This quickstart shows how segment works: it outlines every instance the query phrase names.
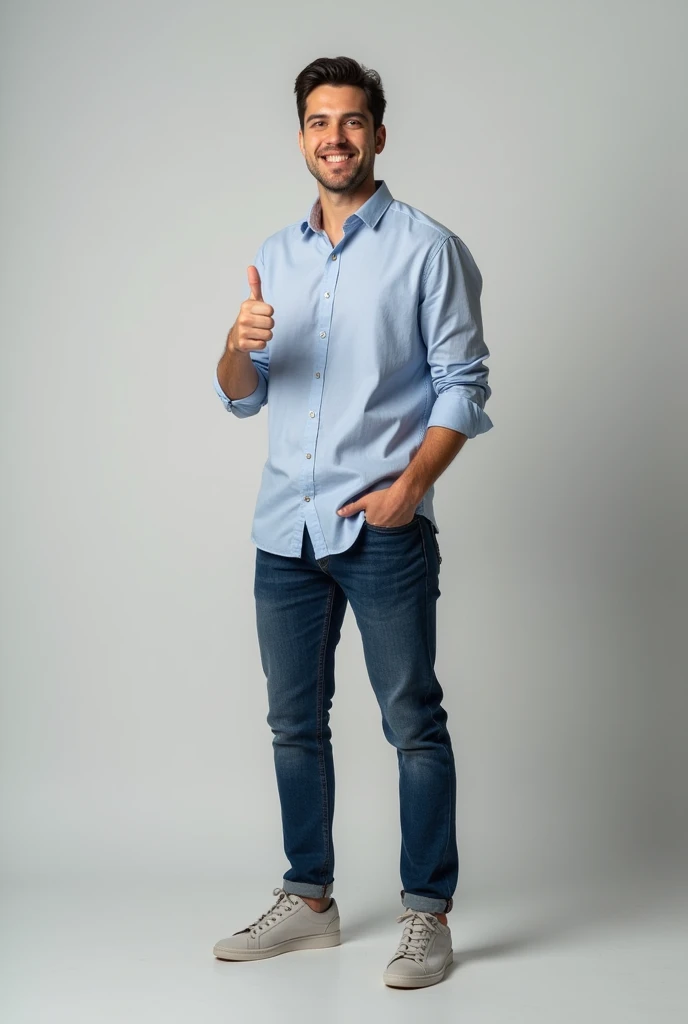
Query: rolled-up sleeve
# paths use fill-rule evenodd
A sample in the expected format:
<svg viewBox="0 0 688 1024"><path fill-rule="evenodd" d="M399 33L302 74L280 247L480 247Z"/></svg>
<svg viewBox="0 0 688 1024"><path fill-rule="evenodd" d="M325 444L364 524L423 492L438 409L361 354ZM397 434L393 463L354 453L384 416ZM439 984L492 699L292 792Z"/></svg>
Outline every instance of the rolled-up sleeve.
<svg viewBox="0 0 688 1024"><path fill-rule="evenodd" d="M215 390L227 410L240 418L256 415L268 400L269 360L269 341L265 349L249 351L249 355L258 375L257 386L251 394L238 399L230 399L225 393L220 385L216 366L214 378L214 384ZM260 274L263 294L265 296L265 265L262 245L253 262ZM243 302L250 296L250 287L247 282Z"/></svg>
<svg viewBox="0 0 688 1024"><path fill-rule="evenodd" d="M443 426L460 432L471 438L492 428L492 421L484 411L484 406L491 393L487 380L489 372L483 361L491 355L484 341L480 303L482 277L467 247L456 235L444 237L430 256L421 287L419 307L419 325L426 348L433 386L436 396L427 426Z"/></svg>

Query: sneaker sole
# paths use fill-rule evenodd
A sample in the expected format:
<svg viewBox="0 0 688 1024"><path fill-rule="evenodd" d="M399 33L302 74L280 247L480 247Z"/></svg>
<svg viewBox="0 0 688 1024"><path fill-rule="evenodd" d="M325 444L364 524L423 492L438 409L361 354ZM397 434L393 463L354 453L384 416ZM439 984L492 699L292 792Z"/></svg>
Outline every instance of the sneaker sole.
<svg viewBox="0 0 688 1024"><path fill-rule="evenodd" d="M247 961L264 959L291 951L295 951L307 949L318 949L336 946L341 943L340 930L327 934L294 938L264 949L242 950L228 950L218 946L214 946L213 953L216 958L229 961Z"/></svg>
<svg viewBox="0 0 688 1024"><path fill-rule="evenodd" d="M405 976L392 974L385 971L383 974L383 982L390 987L409 988L423 987L437 983L443 979L446 969L453 960L453 950L451 950L448 955L443 967L437 972L430 975L420 976Z"/></svg>

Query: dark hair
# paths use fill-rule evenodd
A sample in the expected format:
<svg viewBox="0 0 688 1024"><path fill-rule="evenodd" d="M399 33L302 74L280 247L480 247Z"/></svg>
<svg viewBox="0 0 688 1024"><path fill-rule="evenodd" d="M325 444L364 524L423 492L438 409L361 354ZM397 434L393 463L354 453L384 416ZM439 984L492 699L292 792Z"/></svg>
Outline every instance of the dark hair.
<svg viewBox="0 0 688 1024"><path fill-rule="evenodd" d="M300 72L295 81L294 91L296 95L297 109L300 126L303 132L307 97L311 91L323 84L360 87L365 92L368 108L372 116L375 130L382 124L386 103L380 76L377 71L365 67L352 58L340 56L336 58L319 58L311 63Z"/></svg>

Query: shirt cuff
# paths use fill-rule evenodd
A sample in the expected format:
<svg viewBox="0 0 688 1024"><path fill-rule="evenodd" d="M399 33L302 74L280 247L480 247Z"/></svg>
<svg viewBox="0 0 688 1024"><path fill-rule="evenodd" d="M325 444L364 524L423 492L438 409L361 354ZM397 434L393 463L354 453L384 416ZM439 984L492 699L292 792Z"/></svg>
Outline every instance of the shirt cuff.
<svg viewBox="0 0 688 1024"><path fill-rule="evenodd" d="M226 409L241 418L257 414L264 403L267 390L267 383L262 373L256 368L258 375L258 382L256 387L250 395L237 399L232 400L226 395L220 385L216 368L215 372L214 383L215 389Z"/></svg>
<svg viewBox="0 0 688 1024"><path fill-rule="evenodd" d="M486 432L494 426L491 419L477 403L460 394L450 390L442 392L438 395L432 408L427 426L443 426L461 432L471 439L479 434Z"/></svg>

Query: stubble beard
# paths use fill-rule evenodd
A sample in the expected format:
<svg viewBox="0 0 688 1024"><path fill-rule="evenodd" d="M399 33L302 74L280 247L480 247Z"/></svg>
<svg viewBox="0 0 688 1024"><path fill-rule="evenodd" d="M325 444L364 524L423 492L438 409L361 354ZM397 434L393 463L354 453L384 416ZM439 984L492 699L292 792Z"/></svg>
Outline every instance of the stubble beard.
<svg viewBox="0 0 688 1024"><path fill-rule="evenodd" d="M340 181L336 178L332 180L326 178L322 175L320 166L321 158L316 156L315 158L315 165L314 167L309 159L308 166L311 173L322 186L327 190L338 194L350 192L354 192L366 178L369 172L369 168L363 163L353 170L345 180Z"/></svg>

